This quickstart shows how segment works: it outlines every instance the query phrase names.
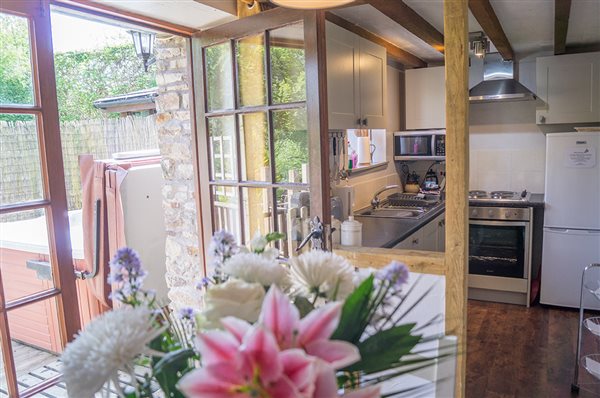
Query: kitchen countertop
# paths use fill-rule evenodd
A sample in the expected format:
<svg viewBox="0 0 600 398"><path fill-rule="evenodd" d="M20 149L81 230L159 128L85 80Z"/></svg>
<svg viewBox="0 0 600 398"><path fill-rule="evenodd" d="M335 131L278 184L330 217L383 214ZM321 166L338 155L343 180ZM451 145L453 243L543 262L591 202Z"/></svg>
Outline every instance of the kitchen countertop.
<svg viewBox="0 0 600 398"><path fill-rule="evenodd" d="M355 219L359 221L363 224L362 234L363 238L362 246L367 247L374 247L391 248L393 247L424 226L442 213L445 209L445 204L443 201L435 206L420 219L399 218L365 217L355 215Z"/></svg>
<svg viewBox="0 0 600 398"><path fill-rule="evenodd" d="M529 201L517 202L509 202L495 201L491 200L482 202L473 201L469 201L469 206L484 207L507 207L520 208L527 207L540 208L544 208L544 194L538 194L532 193Z"/></svg>

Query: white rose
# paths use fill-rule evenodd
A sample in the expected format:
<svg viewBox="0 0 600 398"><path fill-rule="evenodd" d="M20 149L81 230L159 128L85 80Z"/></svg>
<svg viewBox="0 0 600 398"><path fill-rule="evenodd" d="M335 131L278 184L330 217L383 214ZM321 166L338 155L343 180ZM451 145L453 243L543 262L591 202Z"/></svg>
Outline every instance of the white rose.
<svg viewBox="0 0 600 398"><path fill-rule="evenodd" d="M201 318L206 321L205 328L217 328L221 327L220 321L223 317L230 316L236 317L253 323L257 321L261 308L265 294L263 286L257 283L249 283L236 279L231 279L224 283L212 286L207 291L205 295L205 304L206 308L202 313Z"/></svg>
<svg viewBox="0 0 600 398"><path fill-rule="evenodd" d="M264 236L259 232L257 231L250 243L250 246L253 252L256 252L260 253L264 251L266 246L267 246L268 242L265 236Z"/></svg>

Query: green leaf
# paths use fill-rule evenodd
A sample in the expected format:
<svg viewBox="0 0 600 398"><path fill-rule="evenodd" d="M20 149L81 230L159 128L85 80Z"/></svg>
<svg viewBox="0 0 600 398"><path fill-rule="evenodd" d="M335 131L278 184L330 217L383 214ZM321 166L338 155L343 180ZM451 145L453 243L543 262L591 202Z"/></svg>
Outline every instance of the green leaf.
<svg viewBox="0 0 600 398"><path fill-rule="evenodd" d="M286 236L285 234L278 232L271 232L265 236L266 240L270 243L271 242L280 240L285 238Z"/></svg>
<svg viewBox="0 0 600 398"><path fill-rule="evenodd" d="M361 283L357 289L346 299L342 308L342 312L339 324L331 339L347 341L357 345L365 329L368 325L371 311L376 310L371 308L371 300L374 288L374 276L371 275Z"/></svg>
<svg viewBox="0 0 600 398"><path fill-rule="evenodd" d="M153 367L154 375L161 388L167 397L178 398L184 398L183 394L175 387L181 377L186 373L191 370L190 363L190 359L194 359L196 356L194 350L188 348L170 352L160 359Z"/></svg>
<svg viewBox="0 0 600 398"><path fill-rule="evenodd" d="M305 297L301 296L297 296L294 300L294 304L298 309L300 313L301 318L305 317L306 315L315 309L313 304Z"/></svg>
<svg viewBox="0 0 600 398"><path fill-rule="evenodd" d="M414 323L410 323L381 331L376 334L357 344L361 357L360 361L344 369L346 371L361 371L367 374L381 371L395 367L401 362L401 358L409 353L422 339L422 335L412 335L411 332L415 325Z"/></svg>

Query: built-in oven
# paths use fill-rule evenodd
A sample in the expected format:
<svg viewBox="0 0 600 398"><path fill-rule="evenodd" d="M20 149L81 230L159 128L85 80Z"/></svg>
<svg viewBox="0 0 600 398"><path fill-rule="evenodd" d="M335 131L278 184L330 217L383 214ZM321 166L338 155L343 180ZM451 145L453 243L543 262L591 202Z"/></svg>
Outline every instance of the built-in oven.
<svg viewBox="0 0 600 398"><path fill-rule="evenodd" d="M532 239L531 220L531 208L483 207L470 207L469 236L469 288L478 294L470 294L470 297L487 293L492 299L494 295L502 294L515 296L522 295L524 300L517 300L524 305L529 298L529 278L531 270L531 243Z"/></svg>
<svg viewBox="0 0 600 398"><path fill-rule="evenodd" d="M419 131L403 131L394 133L394 160L445 160L445 130L421 130Z"/></svg>

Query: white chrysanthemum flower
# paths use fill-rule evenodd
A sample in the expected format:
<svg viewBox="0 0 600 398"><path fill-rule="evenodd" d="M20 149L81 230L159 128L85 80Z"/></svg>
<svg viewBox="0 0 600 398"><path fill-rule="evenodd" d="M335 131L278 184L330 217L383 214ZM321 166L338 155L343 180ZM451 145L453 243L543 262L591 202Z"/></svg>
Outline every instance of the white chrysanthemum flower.
<svg viewBox="0 0 600 398"><path fill-rule="evenodd" d="M61 357L63 377L69 397L91 398L108 382L113 382L120 395L125 396L118 382L118 371L127 372L135 381L135 374L133 370L134 360L142 354L154 355L158 354L147 346L151 341L162 333L164 329L153 326L153 318L151 309L143 307L123 307L104 314L93 320L78 336L72 343L68 344Z"/></svg>
<svg viewBox="0 0 600 398"><path fill-rule="evenodd" d="M329 252L317 250L313 250L291 259L291 275L293 286L303 294L308 295L316 294L320 296L324 296L331 300L344 300L354 289L354 285L353 281L354 273L353 269L350 265L344 258Z"/></svg>
<svg viewBox="0 0 600 398"><path fill-rule="evenodd" d="M226 261L222 268L223 273L235 278L240 279L248 283L256 283L267 287L274 284L283 289L285 289L289 284L288 270L274 259L259 254L251 253L239 253Z"/></svg>
<svg viewBox="0 0 600 398"><path fill-rule="evenodd" d="M230 316L236 317L252 323L257 322L265 294L264 287L257 283L247 283L241 280L235 279L231 279L224 283L212 286L207 291L204 297L205 309L198 318L202 327L207 328L221 328L220 320L225 317Z"/></svg>

